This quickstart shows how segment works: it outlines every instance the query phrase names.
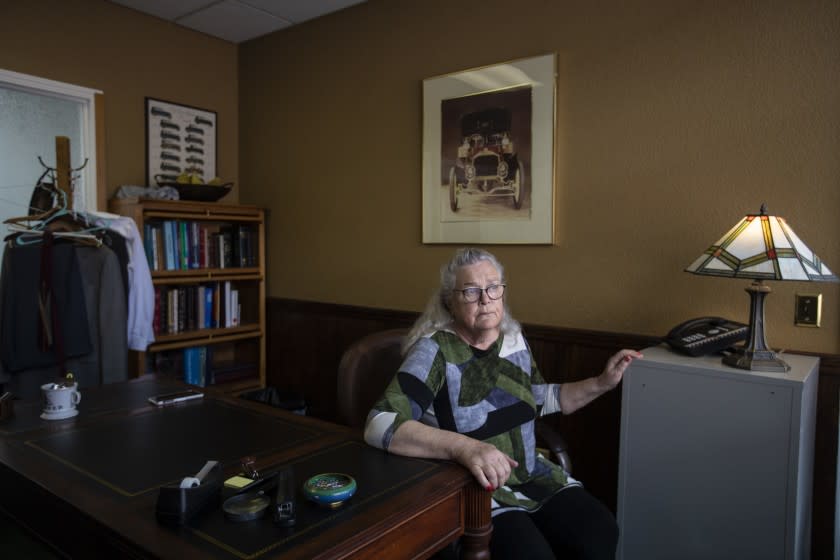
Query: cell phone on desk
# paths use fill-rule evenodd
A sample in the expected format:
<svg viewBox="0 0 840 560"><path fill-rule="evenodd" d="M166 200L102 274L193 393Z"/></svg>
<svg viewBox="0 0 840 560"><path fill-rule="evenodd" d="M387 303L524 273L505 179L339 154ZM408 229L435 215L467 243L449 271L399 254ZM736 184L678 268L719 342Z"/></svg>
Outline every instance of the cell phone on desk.
<svg viewBox="0 0 840 560"><path fill-rule="evenodd" d="M190 400L203 398L204 394L196 390L188 389L186 390L180 391L157 395L148 398L148 402L157 406L162 406Z"/></svg>

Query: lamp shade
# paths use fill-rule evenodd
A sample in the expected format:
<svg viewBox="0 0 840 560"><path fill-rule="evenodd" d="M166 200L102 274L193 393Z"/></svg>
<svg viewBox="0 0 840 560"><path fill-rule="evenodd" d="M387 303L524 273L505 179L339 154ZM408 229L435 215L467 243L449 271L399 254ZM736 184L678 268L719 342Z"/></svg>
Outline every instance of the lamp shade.
<svg viewBox="0 0 840 560"><path fill-rule="evenodd" d="M684 270L695 274L765 280L822 281L838 282L838 278L800 239L782 217L766 215L766 207L762 205L760 213L747 215L689 266Z"/></svg>
<svg viewBox="0 0 840 560"><path fill-rule="evenodd" d="M734 367L751 370L784 372L790 369L787 363L767 346L764 329L764 301L770 290L763 280L819 281L838 282L838 278L828 268L797 236L782 217L767 215L766 206L762 205L759 214L749 214L709 248L685 270L696 274L721 277L754 279L752 283L746 290L750 297L750 320L748 337L745 345L724 356L723 362Z"/></svg>

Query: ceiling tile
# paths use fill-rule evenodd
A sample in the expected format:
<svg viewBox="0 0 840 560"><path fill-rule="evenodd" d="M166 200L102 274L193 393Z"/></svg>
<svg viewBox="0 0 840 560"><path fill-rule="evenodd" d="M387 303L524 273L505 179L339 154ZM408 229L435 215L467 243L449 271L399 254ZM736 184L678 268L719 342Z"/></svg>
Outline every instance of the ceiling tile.
<svg viewBox="0 0 840 560"><path fill-rule="evenodd" d="M298 23L355 5L363 2L366 0L319 0L315 1L309 0L241 0L245 3L270 13L287 19L294 23Z"/></svg>
<svg viewBox="0 0 840 560"><path fill-rule="evenodd" d="M109 0L114 3L157 17L236 43L244 41L365 2L367 0Z"/></svg>
<svg viewBox="0 0 840 560"><path fill-rule="evenodd" d="M177 20L178 24L236 43L290 26L291 22L234 0L226 0L209 6L205 9L197 11Z"/></svg>
<svg viewBox="0 0 840 560"><path fill-rule="evenodd" d="M176 1L168 0L111 0L115 3L152 15L168 20L172 20L190 13L212 3L212 0L180 0Z"/></svg>

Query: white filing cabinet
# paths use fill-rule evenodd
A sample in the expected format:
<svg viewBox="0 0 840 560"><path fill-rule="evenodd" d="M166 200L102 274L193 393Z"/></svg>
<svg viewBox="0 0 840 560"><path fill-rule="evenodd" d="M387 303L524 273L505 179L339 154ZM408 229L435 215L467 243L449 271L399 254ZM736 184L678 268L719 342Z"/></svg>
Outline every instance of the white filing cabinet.
<svg viewBox="0 0 840 560"><path fill-rule="evenodd" d="M619 560L751 560L808 560L810 550L811 506L818 369L818 358L787 354L781 356L792 367L788 373L753 372L722 365L720 356L686 357L660 345L643 350L644 359L634 361L623 379L618 504Z"/></svg>

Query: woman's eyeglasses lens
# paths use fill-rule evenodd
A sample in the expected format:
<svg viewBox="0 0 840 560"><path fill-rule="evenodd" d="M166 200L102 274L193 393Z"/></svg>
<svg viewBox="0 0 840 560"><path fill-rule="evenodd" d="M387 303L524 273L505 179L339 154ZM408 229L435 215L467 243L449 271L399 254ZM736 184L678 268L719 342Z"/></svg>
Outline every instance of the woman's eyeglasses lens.
<svg viewBox="0 0 840 560"><path fill-rule="evenodd" d="M472 287L460 290L456 290L462 293L464 301L468 303L473 303L480 300L482 292L486 292L489 299L496 300L503 296L505 285L501 284L489 286L483 289L482 288Z"/></svg>

